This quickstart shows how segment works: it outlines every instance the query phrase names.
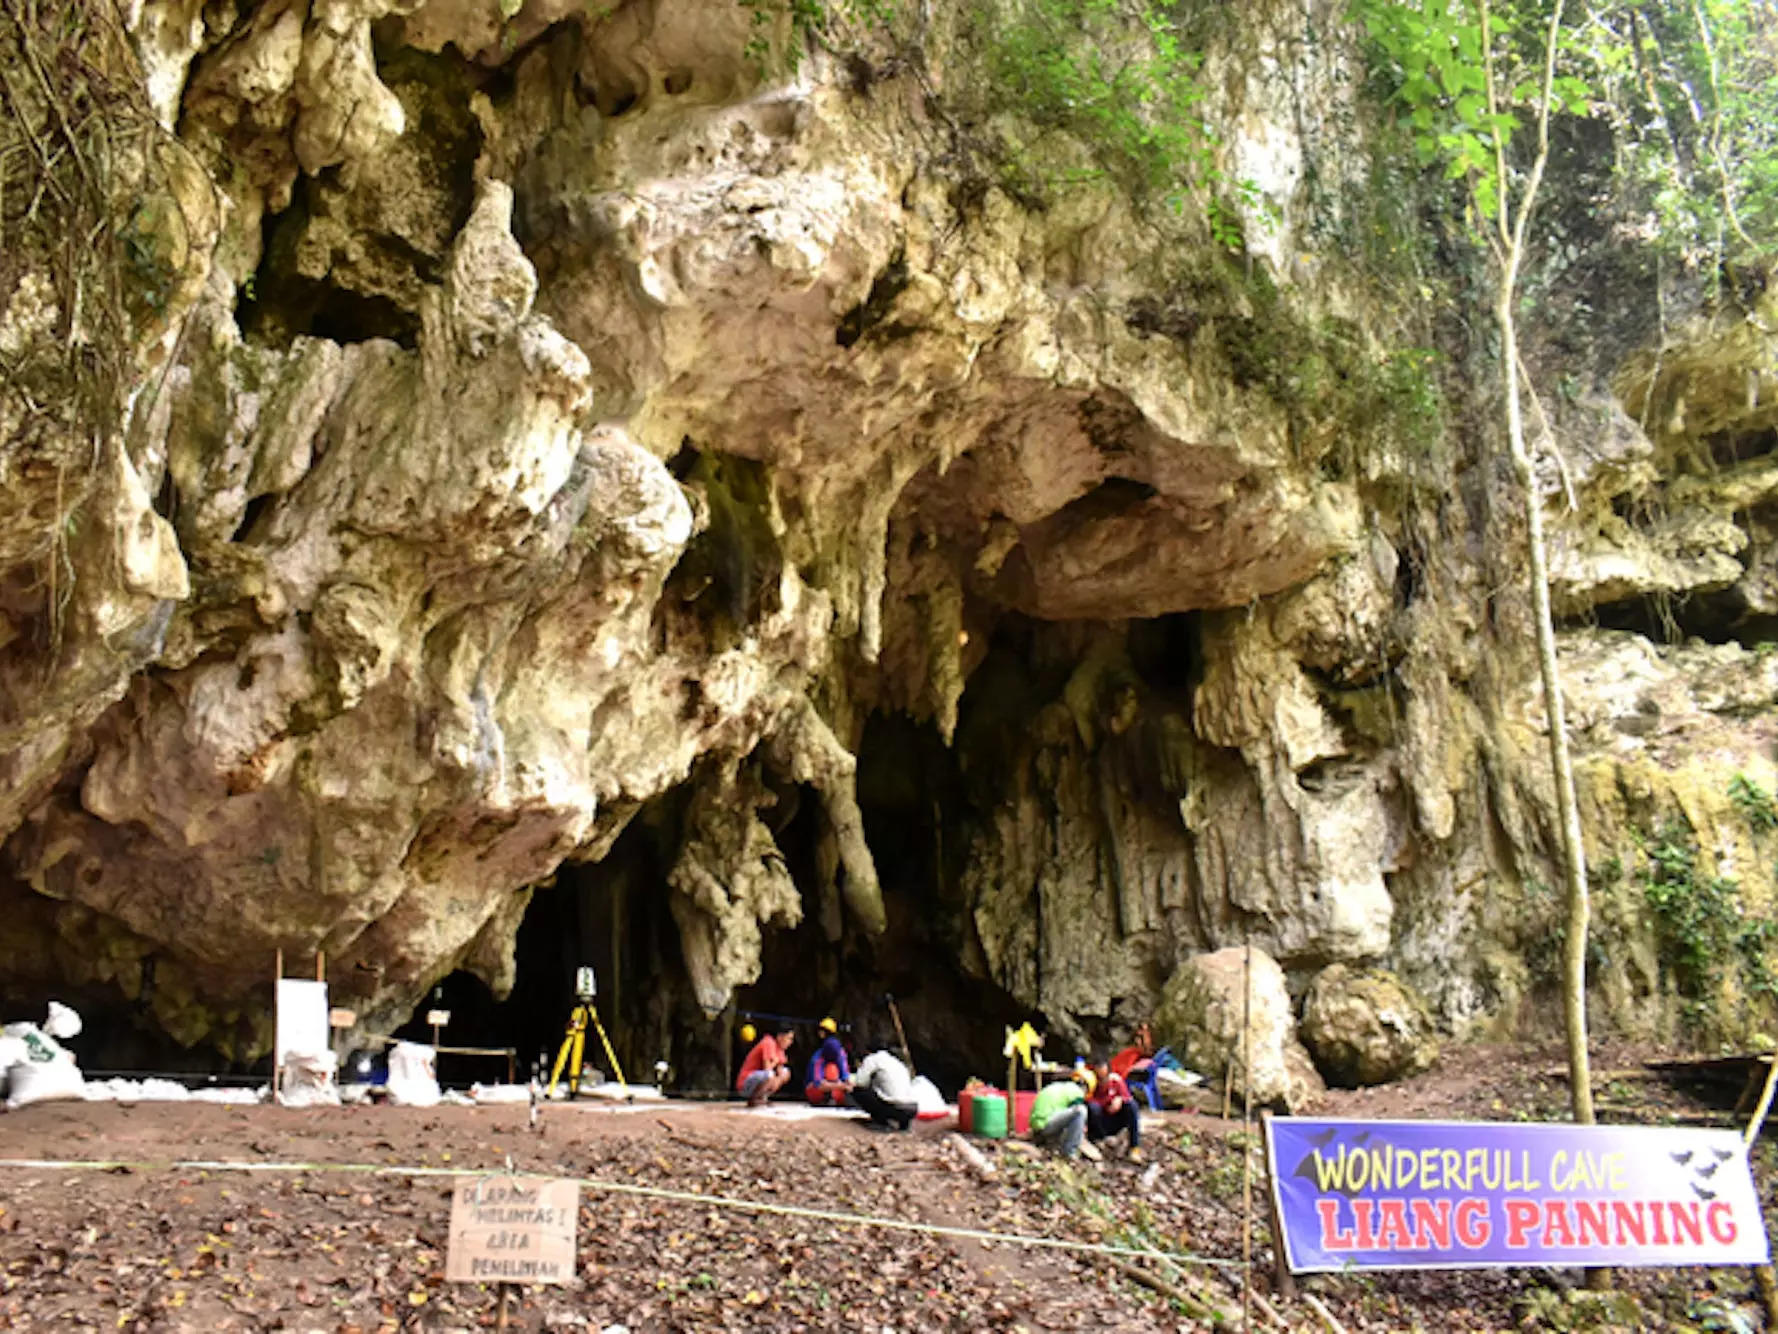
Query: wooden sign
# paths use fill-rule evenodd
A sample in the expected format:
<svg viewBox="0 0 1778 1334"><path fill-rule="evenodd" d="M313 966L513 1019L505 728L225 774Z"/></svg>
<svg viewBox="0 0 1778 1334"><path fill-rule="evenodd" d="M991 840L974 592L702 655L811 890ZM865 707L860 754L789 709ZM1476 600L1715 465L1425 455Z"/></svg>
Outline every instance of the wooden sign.
<svg viewBox="0 0 1778 1334"><path fill-rule="evenodd" d="M446 1279L452 1282L565 1284L574 1275L579 1186L575 1180L496 1175L456 1178L450 1221Z"/></svg>
<svg viewBox="0 0 1778 1334"><path fill-rule="evenodd" d="M435 1009L427 1012L426 1023L433 1028L448 1026L451 1021L451 1011L442 1009Z"/></svg>
<svg viewBox="0 0 1778 1334"><path fill-rule="evenodd" d="M355 1011L347 1008L334 1008L329 1011L329 1026L335 1029L346 1029L355 1026L357 1022L357 1016Z"/></svg>

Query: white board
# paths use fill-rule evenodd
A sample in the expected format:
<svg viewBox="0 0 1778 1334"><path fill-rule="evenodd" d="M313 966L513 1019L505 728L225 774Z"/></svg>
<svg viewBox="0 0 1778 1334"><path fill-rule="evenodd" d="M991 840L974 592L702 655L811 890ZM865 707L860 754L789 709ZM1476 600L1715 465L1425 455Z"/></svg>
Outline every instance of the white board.
<svg viewBox="0 0 1778 1334"><path fill-rule="evenodd" d="M275 1039L275 1061L281 1069L288 1054L316 1056L330 1052L329 1008L326 982L294 979L280 979L277 984L277 1021Z"/></svg>

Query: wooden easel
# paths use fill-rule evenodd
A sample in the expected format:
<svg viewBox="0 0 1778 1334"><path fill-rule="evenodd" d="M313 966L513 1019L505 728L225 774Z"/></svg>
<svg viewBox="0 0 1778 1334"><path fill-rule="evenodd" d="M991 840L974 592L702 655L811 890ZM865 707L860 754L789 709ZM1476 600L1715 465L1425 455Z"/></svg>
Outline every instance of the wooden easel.
<svg viewBox="0 0 1778 1334"><path fill-rule="evenodd" d="M284 953L281 947L275 951L275 962L273 1000L273 1065L271 1086L273 1102L276 1103L280 1090L281 1073L278 1048L279 990L278 983L284 979ZM318 951L315 957L315 981L325 983L325 953Z"/></svg>

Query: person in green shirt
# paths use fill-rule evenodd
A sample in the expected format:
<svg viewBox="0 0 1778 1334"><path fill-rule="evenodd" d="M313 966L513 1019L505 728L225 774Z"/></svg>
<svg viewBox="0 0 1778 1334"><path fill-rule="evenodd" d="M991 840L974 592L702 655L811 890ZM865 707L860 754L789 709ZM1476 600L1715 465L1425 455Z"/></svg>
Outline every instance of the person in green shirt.
<svg viewBox="0 0 1778 1334"><path fill-rule="evenodd" d="M1079 1084L1072 1079L1049 1083L1038 1094L1032 1107L1029 1122L1031 1136L1034 1142L1054 1150L1065 1158L1073 1158L1079 1149L1087 1120L1085 1096Z"/></svg>

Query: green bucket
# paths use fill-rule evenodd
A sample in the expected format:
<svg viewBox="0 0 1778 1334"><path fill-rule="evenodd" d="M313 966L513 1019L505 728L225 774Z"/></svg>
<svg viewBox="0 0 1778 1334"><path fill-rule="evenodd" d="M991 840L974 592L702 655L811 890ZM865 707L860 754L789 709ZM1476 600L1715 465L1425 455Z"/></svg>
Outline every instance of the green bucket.
<svg viewBox="0 0 1778 1334"><path fill-rule="evenodd" d="M1004 1139L1007 1135L1007 1104L1004 1094L997 1093L976 1093L972 1106L972 1123L975 1135L993 1139Z"/></svg>

